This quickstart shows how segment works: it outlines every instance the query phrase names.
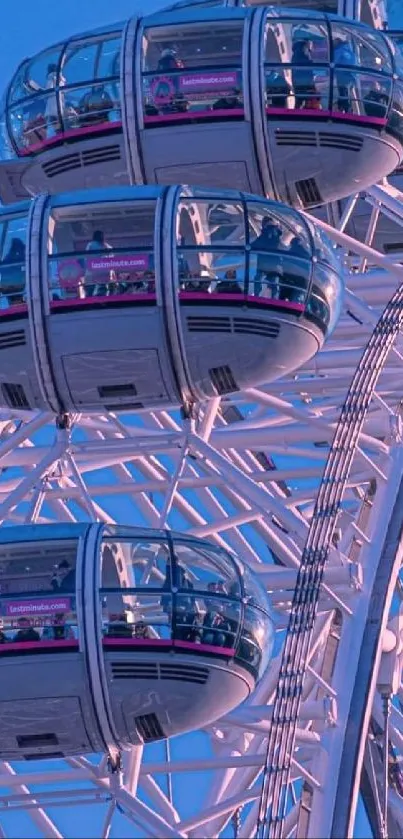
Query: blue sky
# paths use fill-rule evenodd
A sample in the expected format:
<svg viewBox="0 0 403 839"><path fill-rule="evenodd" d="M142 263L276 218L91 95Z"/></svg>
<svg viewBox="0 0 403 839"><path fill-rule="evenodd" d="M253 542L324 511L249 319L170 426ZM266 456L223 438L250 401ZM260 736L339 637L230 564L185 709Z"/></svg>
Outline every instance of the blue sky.
<svg viewBox="0 0 403 839"><path fill-rule="evenodd" d="M164 4L157 0L87 0L69 0L65 4L48 0L20 0L19 4L2 2L0 38L0 94L2 94L19 62L27 56L38 52L47 46L78 32L129 18L134 13L151 13ZM52 813L60 827L70 839L77 837L99 834L104 808L83 807L77 821L77 812L62 810ZM192 798L196 787L199 801L208 780L206 776L188 778L183 775L180 785L174 787L176 802L185 819L192 811ZM27 839L36 838L39 834L29 819L21 815L12 814L1 819L8 838L23 836ZM133 826L117 818L109 839L140 836ZM360 801L355 835L357 839L366 839L370 834ZM391 25L397 28L403 26L401 0L390 0L393 13ZM208 745L202 735L193 735L192 748L200 757L207 756ZM171 746L173 759L184 757L184 749L189 750L189 740L180 739L173 742ZM149 759L162 759L161 746L156 746L156 750L149 751ZM43 763L37 768L42 770L47 768ZM29 771L35 771L33 763ZM231 836L231 831L226 831L227 836Z"/></svg>

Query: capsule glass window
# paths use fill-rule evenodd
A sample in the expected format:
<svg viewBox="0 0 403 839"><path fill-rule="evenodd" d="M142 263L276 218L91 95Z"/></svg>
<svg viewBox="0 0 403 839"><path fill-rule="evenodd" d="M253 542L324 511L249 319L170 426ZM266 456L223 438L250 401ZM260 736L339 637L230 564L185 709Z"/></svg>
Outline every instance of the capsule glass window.
<svg viewBox="0 0 403 839"><path fill-rule="evenodd" d="M389 118L389 124L390 128L395 134L401 138L403 138L403 81L397 80L393 86L393 92L391 106L391 110Z"/></svg>
<svg viewBox="0 0 403 839"><path fill-rule="evenodd" d="M73 41L67 46L63 59L63 74L66 85L74 85L93 80L114 78L119 75L119 68L118 57L120 49L120 38L116 38L116 34L109 37L103 36L91 41Z"/></svg>
<svg viewBox="0 0 403 839"><path fill-rule="evenodd" d="M187 246L238 247L245 244L245 216L243 206L240 201L232 201L216 198L209 200L205 200L190 198L182 198L178 210L177 235L177 244L183 247Z"/></svg>
<svg viewBox="0 0 403 839"><path fill-rule="evenodd" d="M1 237L0 287L0 308L6 309L26 302L26 247L27 215L22 215L8 219L3 218L0 225Z"/></svg>
<svg viewBox="0 0 403 839"><path fill-rule="evenodd" d="M247 604L244 610L244 617L235 655L235 659L239 661L245 666L255 675L260 677L265 670L269 662L271 656L274 640L274 629L272 621L265 613Z"/></svg>
<svg viewBox="0 0 403 839"><path fill-rule="evenodd" d="M104 646L112 646L127 641L135 642L137 646L165 643L172 644L172 617L173 611L171 594L165 594L158 596L141 591L137 593L111 592L103 591L101 595L102 632Z"/></svg>
<svg viewBox="0 0 403 839"><path fill-rule="evenodd" d="M329 47L328 32L325 22L306 22L302 20L291 21L268 18L265 33L265 62L278 65L287 64L306 66L311 63L318 64L329 64Z"/></svg>
<svg viewBox="0 0 403 839"><path fill-rule="evenodd" d="M247 283L246 256L245 251L239 251L235 249L210 250L177 248L179 288L180 292L195 293L241 295L247 293Z"/></svg>
<svg viewBox="0 0 403 839"><path fill-rule="evenodd" d="M322 263L317 263L314 267L312 291L313 300L311 304L311 310L317 317L322 319L328 334L332 332L340 317L342 305L342 295L340 292L340 287L341 283L339 275L329 267L325 267Z"/></svg>
<svg viewBox="0 0 403 839"><path fill-rule="evenodd" d="M333 46L333 61L336 66L359 67L375 70L379 72L391 74L393 70L391 54L385 39L378 33L340 23L332 22L331 27Z"/></svg>
<svg viewBox="0 0 403 839"><path fill-rule="evenodd" d="M237 598L241 597L240 574L234 560L226 552L212 549L209 545L203 546L198 543L175 537L173 547L174 551L177 577L177 586L180 591L184 589L189 590L201 591L224 595Z"/></svg>
<svg viewBox="0 0 403 839"><path fill-rule="evenodd" d="M12 159L15 155L14 149L10 141L8 130L7 119L4 111L0 118L0 159L4 161L5 160Z"/></svg>
<svg viewBox="0 0 403 839"><path fill-rule="evenodd" d="M37 643L65 641L74 641L78 636L75 590L76 586L76 561L77 543L69 540L50 541L1 545L0 557L1 565L1 593L0 597L1 643Z"/></svg>
<svg viewBox="0 0 403 839"><path fill-rule="evenodd" d="M48 234L49 276L51 298L54 302L65 297L102 297L119 294L155 294L154 249L154 231L155 201L111 202L103 204L87 204L76 207L63 207L53 208L50 215Z"/></svg>
<svg viewBox="0 0 403 839"><path fill-rule="evenodd" d="M143 39L143 106L145 121L185 119L187 113L196 114L203 119L219 117L222 111L229 112L235 117L243 116L242 50L243 20L225 21L174 27L160 27L146 30Z"/></svg>
<svg viewBox="0 0 403 839"><path fill-rule="evenodd" d="M61 95L61 107L64 132L71 134L90 127L94 131L111 129L121 125L120 85L118 80L105 82L70 88Z"/></svg>
<svg viewBox="0 0 403 839"><path fill-rule="evenodd" d="M395 69L400 78L403 78L403 33L388 33L388 37L392 42L392 48L394 53Z"/></svg>
<svg viewBox="0 0 403 839"><path fill-rule="evenodd" d="M42 91L56 87L60 82L60 63L62 47L61 46L44 51L27 62L23 70L23 75L19 77L18 86L15 91L12 91L12 98L14 102L18 93L18 88L22 85L26 92L25 96L30 96Z"/></svg>
<svg viewBox="0 0 403 839"><path fill-rule="evenodd" d="M29 86L28 69L30 63L28 60L23 62L23 63L15 75L11 83L8 94L8 104L19 101L36 93L37 91L36 87L32 88Z"/></svg>
<svg viewBox="0 0 403 839"><path fill-rule="evenodd" d="M170 591L172 586L170 550L167 541L137 538L113 541L105 540L102 555L102 588L116 588L114 587L144 589L155 588Z"/></svg>
<svg viewBox="0 0 403 839"><path fill-rule="evenodd" d="M241 626L241 608L239 603L216 596L212 588L203 596L192 593L175 595L173 603L172 626L172 637L179 647L184 643L191 643L211 647L219 654L220 650L228 655L234 653ZM202 652L204 648L200 647L198 651Z"/></svg>
<svg viewBox="0 0 403 839"><path fill-rule="evenodd" d="M354 114L369 120L386 122L392 93L392 78L383 77L378 74L342 68L335 68L334 74L333 107L334 112Z"/></svg>

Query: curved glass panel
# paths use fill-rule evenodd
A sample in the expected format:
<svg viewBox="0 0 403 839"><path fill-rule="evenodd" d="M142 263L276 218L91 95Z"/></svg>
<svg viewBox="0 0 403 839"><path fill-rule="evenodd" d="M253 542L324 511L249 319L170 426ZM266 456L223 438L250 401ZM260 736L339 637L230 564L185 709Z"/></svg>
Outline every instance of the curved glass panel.
<svg viewBox="0 0 403 839"><path fill-rule="evenodd" d="M26 79L27 69L29 62L27 59L22 64L17 71L11 82L8 92L8 102L13 103L33 94L35 91L29 89Z"/></svg>
<svg viewBox="0 0 403 839"><path fill-rule="evenodd" d="M233 597L241 597L241 592L238 570L230 557L223 552L210 552L208 542L205 547L197 546L193 543L187 544L184 538L182 542L175 538L174 545L177 573L177 583L178 589L185 588L192 588L198 591L212 591L229 595Z"/></svg>
<svg viewBox="0 0 403 839"><path fill-rule="evenodd" d="M92 298L130 298L155 300L154 237L155 201L139 201L122 203L114 202L81 205L77 207L61 207L52 209L49 221L48 250L49 264L49 293L53 308L59 308L72 299L78 304L83 304Z"/></svg>
<svg viewBox="0 0 403 839"><path fill-rule="evenodd" d="M220 118L224 115L243 118L242 48L243 20L230 20L178 26L147 28L144 33L142 62L143 74L143 112L145 125L150 126L175 121L199 120Z"/></svg>
<svg viewBox="0 0 403 839"><path fill-rule="evenodd" d="M391 74L393 70L391 54L386 41L382 35L370 29L366 29L332 21L330 25L331 29L333 45L333 60L336 66L359 67Z"/></svg>
<svg viewBox="0 0 403 839"><path fill-rule="evenodd" d="M393 50L395 65L395 70L398 75L403 79L403 32L392 32L388 31L387 34L388 39L391 44L391 49Z"/></svg>
<svg viewBox="0 0 403 839"><path fill-rule="evenodd" d="M136 647L149 646L153 643L159 648L165 644L172 646L172 595L168 594L162 598L155 595L148 595L143 590L135 593L131 592L126 593L120 592L104 592L101 597L102 613L102 632L107 645L126 644L134 643Z"/></svg>
<svg viewBox="0 0 403 839"><path fill-rule="evenodd" d="M101 593L103 634L105 646L130 646L137 649L147 646L160 650L168 646L195 654L235 657L258 678L268 661L272 646L273 629L268 596L259 582L236 558L214 546L174 534L172 540L139 538L113 540L109 537L104 538L102 552L102 588Z"/></svg>
<svg viewBox="0 0 403 839"><path fill-rule="evenodd" d="M12 83L9 94L9 121L12 138L20 155L31 154L69 138L90 132L108 131L121 127L121 114L119 80L120 54L120 37L115 33L88 39L69 42L65 49L61 46L44 52L23 64Z"/></svg>
<svg viewBox="0 0 403 839"><path fill-rule="evenodd" d="M313 283L309 300L307 306L307 311L313 320L316 320L326 327L326 335L328 336L333 330L340 316L342 304L342 295L343 283L340 274L336 274L333 270L317 262L314 267L313 278Z"/></svg>
<svg viewBox="0 0 403 839"><path fill-rule="evenodd" d="M244 565L242 574L245 590L245 597L249 606L256 606L270 614L270 602L268 598L266 590L260 581L258 575L251 572L248 566Z"/></svg>
<svg viewBox="0 0 403 839"><path fill-rule="evenodd" d="M338 254L333 246L332 240L323 232L318 230L313 224L312 226L312 230L314 238L314 253L318 260L333 268L338 273L340 273L342 266Z"/></svg>
<svg viewBox="0 0 403 839"><path fill-rule="evenodd" d="M76 646L78 637L75 589L76 583L75 576L77 542L72 540L55 541L50 540L45 542L25 543L2 545L0 551L0 652L28 646L39 650L49 645L66 646Z"/></svg>
<svg viewBox="0 0 403 839"><path fill-rule="evenodd" d="M265 32L265 63L290 63L296 66L307 67L311 63L318 64L329 63L329 48L328 31L325 22L305 22L301 20L288 21L275 19L268 17Z"/></svg>
<svg viewBox="0 0 403 839"><path fill-rule="evenodd" d="M81 44L74 42L67 47L63 57L63 64L62 75L64 79L64 84L70 85L74 85L91 80L95 78L95 66L98 50L98 43L96 42L85 42Z"/></svg>
<svg viewBox="0 0 403 839"><path fill-rule="evenodd" d="M245 244L245 215L243 206L241 201L229 201L225 199L206 200L190 198L183 198L178 207L177 234L177 244L183 247L191 245L202 245L219 247L229 245L236 247Z"/></svg>
<svg viewBox="0 0 403 839"><path fill-rule="evenodd" d="M12 159L15 155L14 149L10 141L8 133L7 119L5 114L3 113L2 117L0 114L0 160L5 160Z"/></svg>
<svg viewBox="0 0 403 839"><path fill-rule="evenodd" d="M297 255L310 259L312 250L307 227L295 211L280 204L268 203L256 201L247 201L247 210L249 242L254 251L264 244L264 250L275 250L288 251L295 238L299 239L304 252Z"/></svg>
<svg viewBox="0 0 403 839"><path fill-rule="evenodd" d="M385 37L379 33L346 23L331 22L332 39L330 43L326 23L296 20L278 20L268 17L265 34L265 104L268 117L290 110L303 111L305 116L321 112L323 116L335 115L352 120L386 124L391 98L393 69L391 51Z"/></svg>
<svg viewBox="0 0 403 839"><path fill-rule="evenodd" d="M0 253L1 257L0 264L0 313L25 304L26 300L25 292L26 272L26 247L27 215L9 217L3 216L0 220Z"/></svg>
<svg viewBox="0 0 403 839"><path fill-rule="evenodd" d="M244 620L235 655L235 660L247 666L251 671L259 676L264 672L271 657L274 639L274 627L270 618L262 612L248 605L244 611Z"/></svg>
<svg viewBox="0 0 403 839"><path fill-rule="evenodd" d="M185 301L187 296L220 295L220 301L225 293L229 300L259 298L264 304L281 305L298 312L302 310L310 282L312 247L307 226L293 211L271 202L247 201L245 205L240 201L210 200L183 198L179 204L177 222L177 265L180 296Z"/></svg>
<svg viewBox="0 0 403 839"><path fill-rule="evenodd" d="M364 117L370 117L373 122L379 119L383 124L386 120L391 97L392 85L391 79L383 78L373 74L340 69L336 68L334 74L333 107L332 111Z"/></svg>
<svg viewBox="0 0 403 839"><path fill-rule="evenodd" d="M389 128L397 137L403 140L403 81L399 80L393 84L393 92L391 105L391 109L389 117Z"/></svg>
<svg viewBox="0 0 403 839"><path fill-rule="evenodd" d="M26 91L24 96L29 96L35 93L56 87L60 76L61 45L45 51L34 57L28 60L24 66L23 77L21 80L22 85L22 89ZM16 101L17 88L13 93L13 100Z"/></svg>

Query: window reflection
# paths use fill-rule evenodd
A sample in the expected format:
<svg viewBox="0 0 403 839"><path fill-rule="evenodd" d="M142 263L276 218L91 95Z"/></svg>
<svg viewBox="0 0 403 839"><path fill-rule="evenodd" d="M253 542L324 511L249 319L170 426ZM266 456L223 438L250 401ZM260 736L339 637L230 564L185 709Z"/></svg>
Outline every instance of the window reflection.
<svg viewBox="0 0 403 839"><path fill-rule="evenodd" d="M183 246L196 244L196 240L201 241L207 245L223 246L227 244L233 246L245 244L245 216L243 207L240 201L229 201L217 199L204 200L191 198L183 198L178 207L179 221L177 228L177 243Z"/></svg>
<svg viewBox="0 0 403 839"><path fill-rule="evenodd" d="M265 35L265 102L268 115L275 109L281 110L322 111L368 118L386 120L391 94L393 69L391 51L385 38L379 33L363 30L360 26L331 22L332 42L328 41L327 27L320 22L282 21L268 18ZM376 75L369 74L371 70L376 71Z"/></svg>
<svg viewBox="0 0 403 839"><path fill-rule="evenodd" d="M104 126L108 123L119 124L121 119L119 88L118 84L100 84L87 87L82 87L69 91L69 99L65 102L64 117L65 131L92 126Z"/></svg>
<svg viewBox="0 0 403 839"><path fill-rule="evenodd" d="M217 591L239 597L241 593L237 569L234 563L225 552L211 550L209 545L204 548L196 544L187 544L175 538L174 549L178 576L177 585L179 589L192 587L199 591L211 591L212 587Z"/></svg>
<svg viewBox="0 0 403 839"><path fill-rule="evenodd" d="M168 643L172 642L171 619L172 610L161 606L161 598L141 591L122 593L113 593L105 591L101 593L102 629L104 640L112 646L121 643L139 646L148 646L153 643L159 645L163 642Z"/></svg>
<svg viewBox="0 0 403 839"><path fill-rule="evenodd" d="M98 52L99 46L97 42L90 42L78 43L73 41L67 48L64 55L63 68L63 75L65 79L65 84L74 85L95 78L95 64Z"/></svg>
<svg viewBox="0 0 403 839"><path fill-rule="evenodd" d="M245 289L245 252L230 251L226 252L214 252L196 249L180 248L178 252L178 268L179 288L180 292L189 294L193 293L218 294L243 294Z"/></svg>

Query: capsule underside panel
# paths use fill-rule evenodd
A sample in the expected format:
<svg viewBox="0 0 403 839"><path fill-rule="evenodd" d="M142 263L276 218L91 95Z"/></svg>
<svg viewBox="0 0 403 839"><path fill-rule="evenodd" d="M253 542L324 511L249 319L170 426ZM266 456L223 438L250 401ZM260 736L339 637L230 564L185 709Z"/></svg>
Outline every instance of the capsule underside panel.
<svg viewBox="0 0 403 839"><path fill-rule="evenodd" d="M200 390L212 397L216 394L220 382L223 393L255 386L263 381L269 382L287 374L303 364L318 351L323 339L318 329L311 324L304 324L295 317L267 310L227 307L214 310L210 305L195 308L182 306L182 321L187 350L187 361L192 377Z"/></svg>
<svg viewBox="0 0 403 839"><path fill-rule="evenodd" d="M179 401L157 307L145 309L129 308L124 312L111 309L98 312L85 311L51 315L48 321L48 339L49 355L56 389L66 410L100 411L105 410L139 410L177 405ZM223 393L271 381L296 369L318 351L324 336L313 324L300 322L294 315L235 306L218 307L211 306L182 307L182 323L188 364L194 384L207 398ZM0 403L8 407L32 409L36 407L45 408L29 346L7 349L6 362L0 370L0 383L22 388L20 398L25 398L25 404L11 404L7 401L9 389L1 388ZM222 370L229 370L227 384L220 384ZM5 324L0 321L0 339L5 328Z"/></svg>
<svg viewBox="0 0 403 839"><path fill-rule="evenodd" d="M228 695L234 707L245 700L253 688L254 680L248 673L235 665L213 663L201 656L196 659L176 654L173 660L169 654L105 652L105 664L110 696L110 703L119 737L124 745L140 744L144 741L139 734L138 717L147 717L168 736L192 730L211 723L228 710ZM56 654L23 656L19 658L0 657L0 751L2 759L45 758L102 751L103 745L91 707L88 678L82 653L73 652Z"/></svg>
<svg viewBox="0 0 403 839"><path fill-rule="evenodd" d="M48 337L54 372L60 394L65 405L81 409L99 410L116 407L130 409L163 407L177 403L178 397L172 378L168 350L165 344L161 310L154 305L143 308L132 307L123 311L109 310L60 313L52 315L49 320Z"/></svg>
<svg viewBox="0 0 403 839"><path fill-rule="evenodd" d="M295 205L312 206L346 197L357 189L361 189L374 183L374 159L381 169L392 171L398 166L401 155L401 147L397 140L386 134L379 134L350 125L328 125L311 122L302 124L299 129L294 122L288 120L279 124L268 122L269 136L277 190L284 201L287 195L289 202ZM301 178L301 155L304 155L304 172Z"/></svg>
<svg viewBox="0 0 403 839"><path fill-rule="evenodd" d="M0 657L0 724L1 752L3 759L28 758L32 756L50 756L54 754L79 754L101 751L103 744L97 733L96 722L90 710L87 680L83 656L77 653L68 653L68 682L66 682L66 655L53 655L16 658ZM43 745L38 745L39 735L43 735Z"/></svg>
<svg viewBox="0 0 403 839"><path fill-rule="evenodd" d="M195 183L211 187L228 187L258 194L262 192L262 185L256 163L256 158L249 123L242 122L229 124L221 123L212 125L176 126L172 133L172 127L158 128L142 132L143 153L144 167L147 181L164 184L183 183Z"/></svg>

